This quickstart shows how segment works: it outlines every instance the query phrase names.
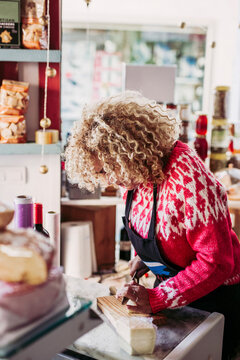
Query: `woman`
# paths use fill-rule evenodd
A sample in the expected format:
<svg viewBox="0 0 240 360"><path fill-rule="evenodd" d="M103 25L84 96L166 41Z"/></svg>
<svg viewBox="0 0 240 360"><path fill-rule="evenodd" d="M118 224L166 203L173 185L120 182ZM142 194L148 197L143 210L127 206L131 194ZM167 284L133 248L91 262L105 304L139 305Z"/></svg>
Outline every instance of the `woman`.
<svg viewBox="0 0 240 360"><path fill-rule="evenodd" d="M169 308L175 308L187 305L212 312L216 311L225 314L225 325L223 355L226 360L237 345L239 338L238 332L240 317L238 307L240 303L240 245L236 235L232 230L225 190L192 149L187 145L177 141L180 125L178 120L170 117L159 105L135 92L126 92L117 96L112 97L84 109L81 122L75 124L66 152L66 170L71 181L91 190L98 185L116 184L125 188L126 211L123 220L130 239L138 255L130 263L132 276L136 272L138 278L150 269L157 276L154 289L147 289L133 281L118 292L117 297L126 297L135 302L134 311L153 313Z"/></svg>

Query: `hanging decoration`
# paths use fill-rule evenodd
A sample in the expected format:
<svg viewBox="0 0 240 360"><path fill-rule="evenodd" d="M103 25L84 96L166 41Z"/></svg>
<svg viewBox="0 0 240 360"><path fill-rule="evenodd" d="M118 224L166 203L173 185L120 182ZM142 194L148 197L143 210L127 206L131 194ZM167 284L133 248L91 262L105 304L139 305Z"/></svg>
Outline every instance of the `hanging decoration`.
<svg viewBox="0 0 240 360"><path fill-rule="evenodd" d="M85 0L85 1L87 5L87 7L88 7L91 1L92 0Z"/></svg>
<svg viewBox="0 0 240 360"><path fill-rule="evenodd" d="M215 48L216 46L216 42L214 41L212 41L211 46L211 48Z"/></svg>
<svg viewBox="0 0 240 360"><path fill-rule="evenodd" d="M40 121L40 125L43 129L43 133L45 133L46 129L50 127L51 125L51 119L47 117L47 98L48 82L48 78L56 76L56 71L54 68L50 68L49 65L50 43L50 0L47 0L47 14L41 18L41 20L44 25L48 25L47 49L47 56L45 74L44 98L44 113L43 117ZM41 163L40 168L39 170L41 174L46 174L48 171L48 167L44 163L44 142L42 143L41 152Z"/></svg>

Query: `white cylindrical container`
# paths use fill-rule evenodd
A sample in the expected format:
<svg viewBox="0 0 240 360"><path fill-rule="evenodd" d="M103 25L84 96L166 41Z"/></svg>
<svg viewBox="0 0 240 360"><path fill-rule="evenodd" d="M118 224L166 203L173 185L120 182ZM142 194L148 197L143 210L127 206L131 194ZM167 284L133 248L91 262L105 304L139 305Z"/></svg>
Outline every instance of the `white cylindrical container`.
<svg viewBox="0 0 240 360"><path fill-rule="evenodd" d="M64 268L64 272L68 275L75 276L73 277L87 278L92 275L92 257L91 234L91 222L66 222L61 224L61 262Z"/></svg>
<svg viewBox="0 0 240 360"><path fill-rule="evenodd" d="M55 253L54 262L53 260L54 265L59 266L60 264L60 214L54 211L48 211L45 216L45 229L48 231L50 239L50 243L55 247Z"/></svg>

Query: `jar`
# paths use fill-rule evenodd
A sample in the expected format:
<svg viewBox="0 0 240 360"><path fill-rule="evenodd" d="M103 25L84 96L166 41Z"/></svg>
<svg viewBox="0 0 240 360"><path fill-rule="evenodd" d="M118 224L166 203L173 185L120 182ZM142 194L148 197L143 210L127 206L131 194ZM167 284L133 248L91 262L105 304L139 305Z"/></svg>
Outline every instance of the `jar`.
<svg viewBox="0 0 240 360"><path fill-rule="evenodd" d="M215 88L214 99L214 111L213 118L220 119L228 119L229 115L229 105L230 91L230 87L226 86L218 86Z"/></svg>
<svg viewBox="0 0 240 360"><path fill-rule="evenodd" d="M182 121L191 121L191 105L189 104L180 104L179 107L179 116Z"/></svg>
<svg viewBox="0 0 240 360"><path fill-rule="evenodd" d="M227 158L226 153L211 153L210 158L210 170L214 173L224 168L226 168L227 164Z"/></svg>
<svg viewBox="0 0 240 360"><path fill-rule="evenodd" d="M179 140L183 142L184 143L188 143L189 139L189 129L188 131L189 125L189 121L182 121L179 138Z"/></svg>
<svg viewBox="0 0 240 360"><path fill-rule="evenodd" d="M176 118L178 114L177 105L173 103L167 103L166 106L168 113L175 118Z"/></svg>
<svg viewBox="0 0 240 360"><path fill-rule="evenodd" d="M194 147L199 157L204 161L206 160L208 152L208 144L205 135L197 135L195 140L194 143Z"/></svg>
<svg viewBox="0 0 240 360"><path fill-rule="evenodd" d="M207 115L202 114L198 116L196 123L196 133L199 135L206 135L207 131L207 127L208 123Z"/></svg>
<svg viewBox="0 0 240 360"><path fill-rule="evenodd" d="M225 153L228 149L230 139L229 134L229 127L226 119L224 122L221 118L220 120L213 120L212 125L213 125L212 129L211 138L211 152L218 153Z"/></svg>

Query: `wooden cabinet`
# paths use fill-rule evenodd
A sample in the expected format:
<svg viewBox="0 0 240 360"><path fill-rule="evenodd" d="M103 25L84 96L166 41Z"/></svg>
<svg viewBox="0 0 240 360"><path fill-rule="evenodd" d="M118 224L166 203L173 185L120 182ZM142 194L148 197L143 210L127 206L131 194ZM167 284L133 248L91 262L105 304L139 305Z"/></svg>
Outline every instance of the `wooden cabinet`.
<svg viewBox="0 0 240 360"><path fill-rule="evenodd" d="M115 234L116 212L116 206L81 206L67 205L67 206L62 203L61 210L61 215L62 221L91 221L93 225L94 239L95 249L96 253L97 267L99 271L106 269L113 269L115 262Z"/></svg>

